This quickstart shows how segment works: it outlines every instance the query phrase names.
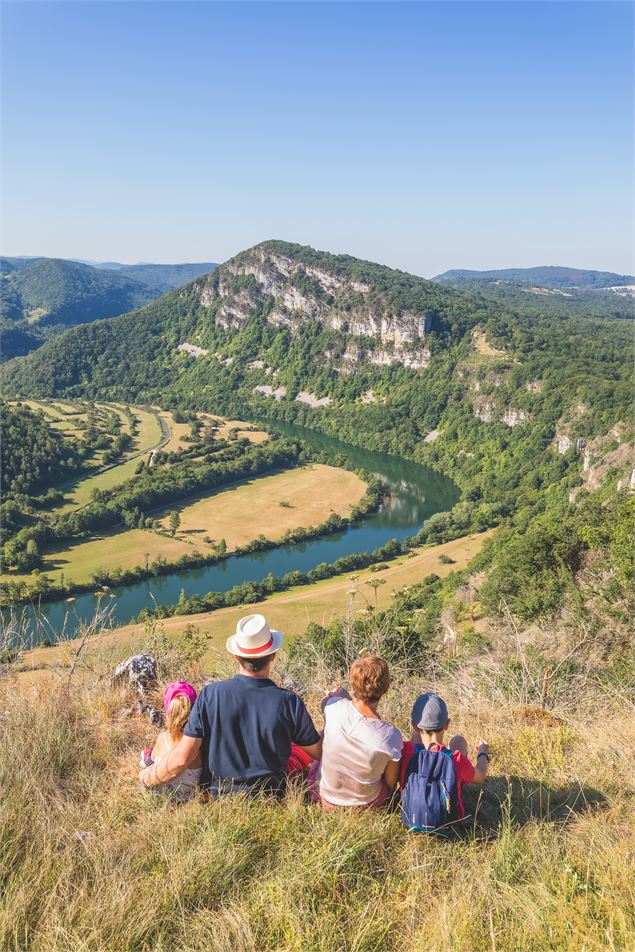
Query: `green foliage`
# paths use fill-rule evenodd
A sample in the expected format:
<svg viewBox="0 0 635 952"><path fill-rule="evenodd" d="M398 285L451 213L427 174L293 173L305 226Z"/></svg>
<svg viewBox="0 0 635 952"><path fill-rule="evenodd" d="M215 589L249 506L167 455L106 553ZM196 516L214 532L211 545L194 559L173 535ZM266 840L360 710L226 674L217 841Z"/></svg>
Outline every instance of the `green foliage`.
<svg viewBox="0 0 635 952"><path fill-rule="evenodd" d="M25 406L12 406L0 401L0 427L2 434L0 483L3 497L7 494L25 493L44 488L49 484L62 479L78 467L81 462L76 452L64 440L61 434L49 427L42 413L35 413Z"/></svg>

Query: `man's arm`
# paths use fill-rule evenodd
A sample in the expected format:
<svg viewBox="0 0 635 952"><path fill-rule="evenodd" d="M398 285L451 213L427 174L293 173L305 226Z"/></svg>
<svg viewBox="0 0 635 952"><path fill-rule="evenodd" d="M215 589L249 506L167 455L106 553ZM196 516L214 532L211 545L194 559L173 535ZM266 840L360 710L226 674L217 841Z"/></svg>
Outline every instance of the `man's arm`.
<svg viewBox="0 0 635 952"><path fill-rule="evenodd" d="M305 752L312 758L318 760L321 758L322 748L322 738L318 742L308 746L296 745Z"/></svg>
<svg viewBox="0 0 635 952"><path fill-rule="evenodd" d="M202 740L184 735L178 745L170 751L167 757L158 764L154 764L140 771L139 778L141 783L148 788L163 784L181 775L196 758L202 744Z"/></svg>

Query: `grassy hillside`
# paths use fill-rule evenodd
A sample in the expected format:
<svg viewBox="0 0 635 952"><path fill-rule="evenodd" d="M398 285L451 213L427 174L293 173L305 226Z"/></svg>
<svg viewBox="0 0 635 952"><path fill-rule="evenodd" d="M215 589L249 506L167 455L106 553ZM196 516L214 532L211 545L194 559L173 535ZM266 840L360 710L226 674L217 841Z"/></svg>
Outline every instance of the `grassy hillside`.
<svg viewBox="0 0 635 952"><path fill-rule="evenodd" d="M574 628L575 604L538 629L506 614L497 619L483 614L478 571L412 584L394 597L387 612L350 613L324 628L313 625L275 661L275 678L291 678L320 727L320 697L343 680L349 660L366 651L382 653L391 664L392 686L379 711L408 737L411 700L422 690L434 688L448 701L454 731L465 733L471 751L482 736L490 742L491 773L483 789L466 788L466 821L460 836L448 843L404 832L397 814L322 810L305 802L301 786L294 787L283 803L229 797L212 804L199 801L180 807L142 793L137 781L139 751L157 736L147 719L129 714L134 697L111 684L110 675L118 659L148 649L160 658L160 683L149 699L158 706L162 684L179 676L200 685L204 676L231 674L228 660L202 659L209 643L192 624L178 635L152 624L126 644L101 636L87 653L79 643L67 647L67 666L42 668L38 681L5 663L0 689L3 717L0 723L0 880L5 898L0 911L0 945L10 951L171 949L256 952L433 950L437 952L630 950L635 940L635 790L632 771L634 658L624 646L628 623L615 617L610 628ZM594 618L593 602L610 589L620 565L597 539L593 559L579 569L576 582L590 620ZM225 612L213 632L220 642L233 625ZM598 587L597 559L604 573Z"/></svg>

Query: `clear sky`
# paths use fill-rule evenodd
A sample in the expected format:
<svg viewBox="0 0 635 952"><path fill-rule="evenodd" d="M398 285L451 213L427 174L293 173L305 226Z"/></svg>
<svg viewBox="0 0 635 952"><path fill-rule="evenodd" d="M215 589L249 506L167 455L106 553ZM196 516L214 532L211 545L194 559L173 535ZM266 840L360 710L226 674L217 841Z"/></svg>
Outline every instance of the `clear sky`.
<svg viewBox="0 0 635 952"><path fill-rule="evenodd" d="M633 168L633 6L618 2L319 3L85 2L3 2L3 253L127 261L221 261L264 238L279 238L367 258L427 276L454 267L485 268L555 264L623 271L632 270Z"/></svg>

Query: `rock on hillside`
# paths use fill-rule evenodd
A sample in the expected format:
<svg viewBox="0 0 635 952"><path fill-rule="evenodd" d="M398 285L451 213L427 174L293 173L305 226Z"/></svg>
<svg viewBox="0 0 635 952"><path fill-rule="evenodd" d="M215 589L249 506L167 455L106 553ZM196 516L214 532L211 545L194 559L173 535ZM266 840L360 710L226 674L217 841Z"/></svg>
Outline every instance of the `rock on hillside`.
<svg viewBox="0 0 635 952"><path fill-rule="evenodd" d="M359 341L361 346L349 347L345 359L354 362L366 359L369 363L379 365L398 363L415 368L425 368L431 360L426 338L439 322L437 289L423 279L346 256L336 256L279 241L267 241L236 256L199 283L200 304L212 309L216 325L228 331L239 331L254 313L265 314L267 322L274 327L288 327L295 336L307 320L315 320L330 330L341 331Z"/></svg>

